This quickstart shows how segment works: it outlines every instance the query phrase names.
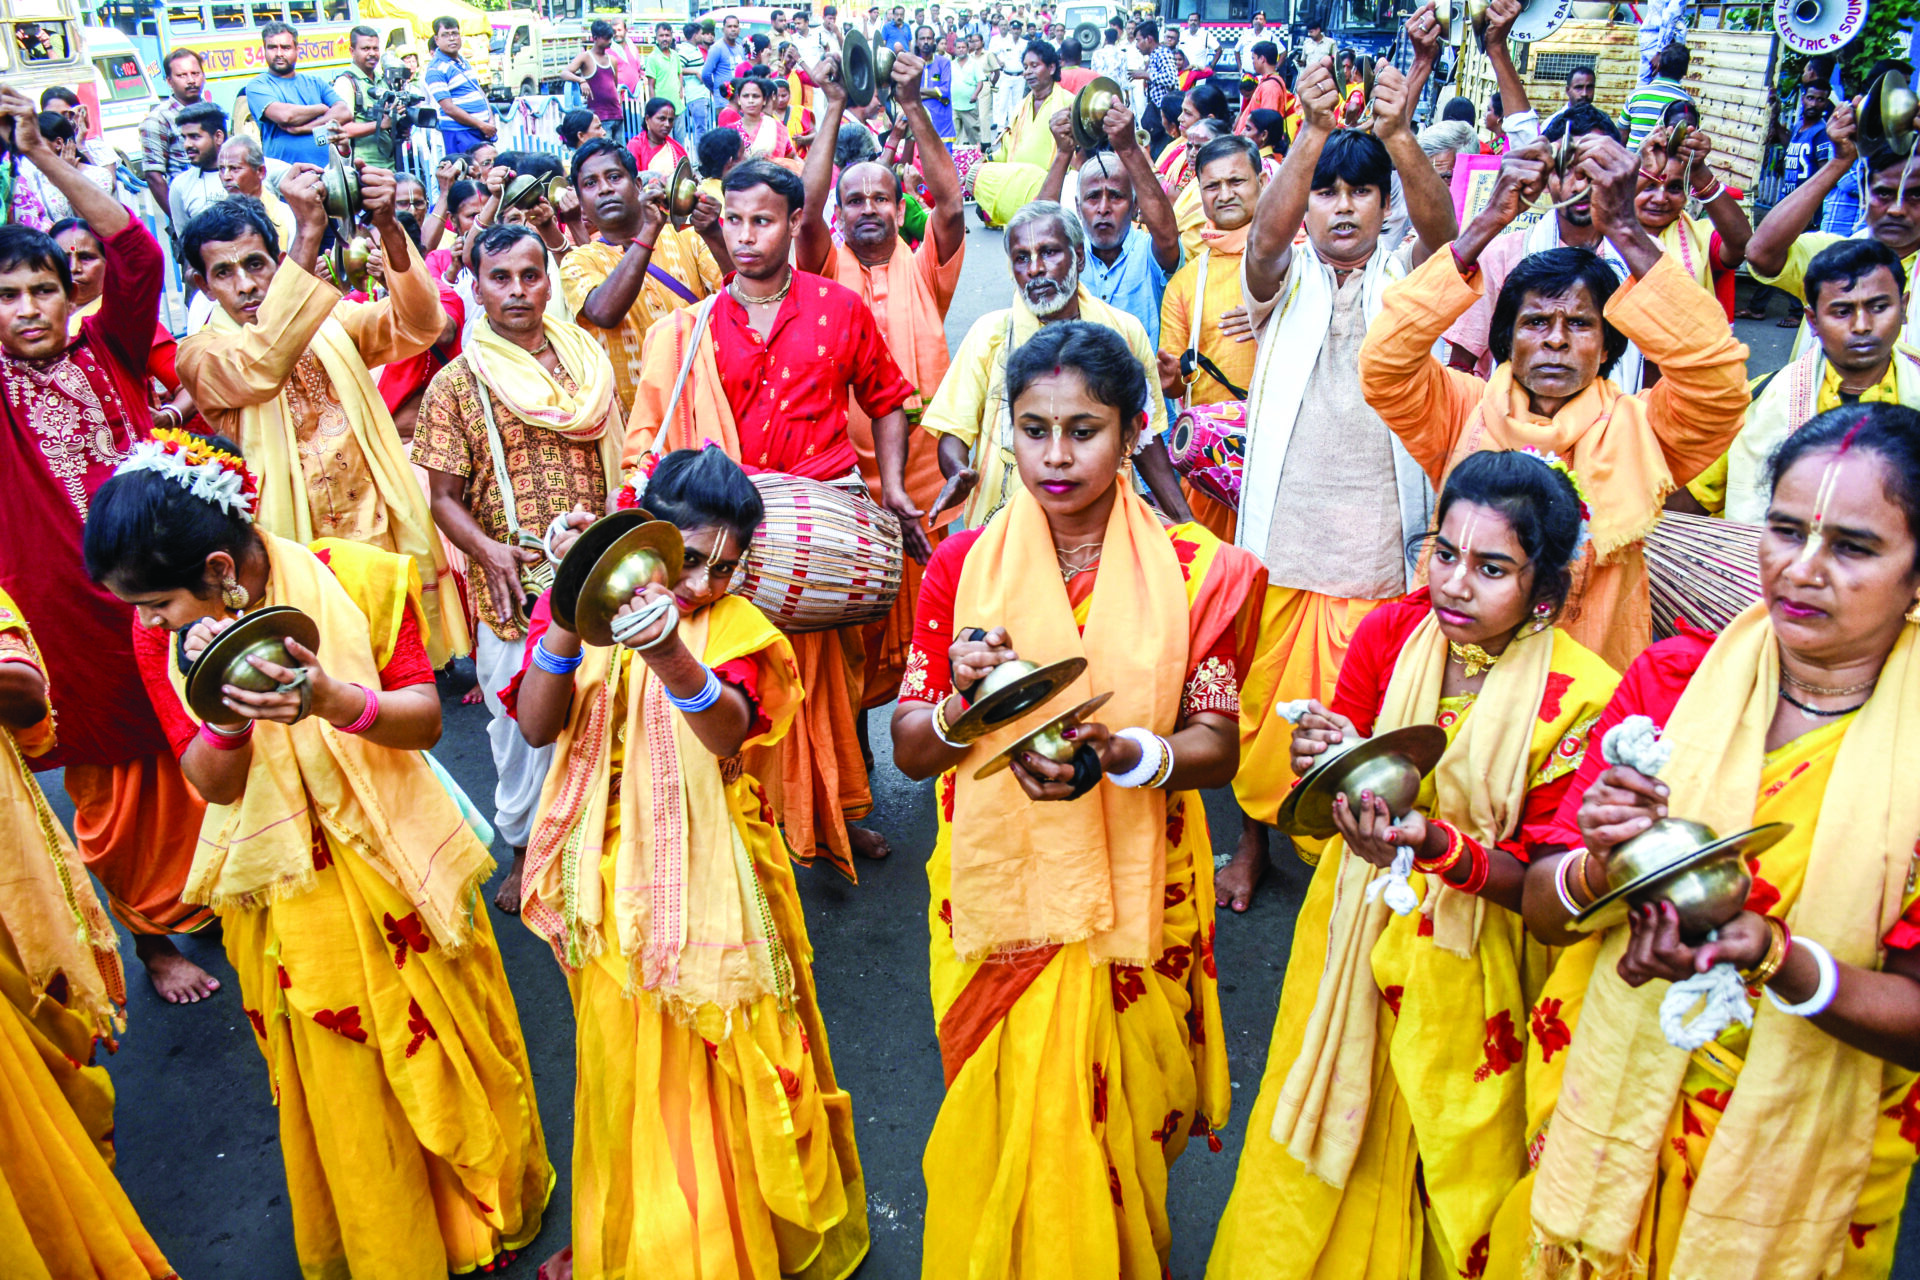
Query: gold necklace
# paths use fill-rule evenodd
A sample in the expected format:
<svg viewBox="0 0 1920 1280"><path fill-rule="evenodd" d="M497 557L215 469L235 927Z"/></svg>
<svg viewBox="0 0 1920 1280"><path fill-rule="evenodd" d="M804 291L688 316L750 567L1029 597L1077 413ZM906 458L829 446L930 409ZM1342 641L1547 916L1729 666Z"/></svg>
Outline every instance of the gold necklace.
<svg viewBox="0 0 1920 1280"><path fill-rule="evenodd" d="M1783 668L1781 672L1782 679L1788 684L1806 693L1818 696L1840 697L1856 694L1872 689L1877 683L1878 676L1854 685L1842 687L1828 687L1816 685L1799 679Z"/></svg>
<svg viewBox="0 0 1920 1280"><path fill-rule="evenodd" d="M1090 542L1067 548L1056 548L1056 556L1064 582L1071 582L1073 578L1096 567L1100 563L1102 542ZM1084 565L1073 565L1069 563L1069 557L1092 548L1095 554Z"/></svg>
<svg viewBox="0 0 1920 1280"><path fill-rule="evenodd" d="M1484 671L1490 671L1505 654L1492 654L1477 644L1460 644L1449 640L1448 645L1450 659L1461 664L1464 676L1469 679L1477 677Z"/></svg>
<svg viewBox="0 0 1920 1280"><path fill-rule="evenodd" d="M753 305L772 305L783 301L792 289L794 281L794 273L789 269L787 280L781 288L774 294L762 297L745 294L739 286L737 277L730 287L736 301L744 306Z"/></svg>

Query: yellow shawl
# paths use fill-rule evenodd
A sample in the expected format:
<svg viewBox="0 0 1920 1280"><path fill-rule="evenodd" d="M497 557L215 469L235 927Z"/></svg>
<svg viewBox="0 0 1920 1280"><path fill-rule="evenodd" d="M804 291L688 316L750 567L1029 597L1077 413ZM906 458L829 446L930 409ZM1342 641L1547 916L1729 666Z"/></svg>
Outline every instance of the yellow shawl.
<svg viewBox="0 0 1920 1280"><path fill-rule="evenodd" d="M578 390L571 393L524 348L498 335L484 315L473 329L463 348L470 364L491 393L514 415L576 443L601 440L606 433L608 411L612 403L613 369L606 351L596 340L572 322L562 323L549 316L543 317L545 334L561 364L573 378Z"/></svg>
<svg viewBox="0 0 1920 1280"><path fill-rule="evenodd" d="M19 735L0 726L6 754L0 761L0 892L0 924L11 937L37 999L58 976L65 975L68 991L64 1004L85 1020L95 1035L107 1037L124 1026L125 985L115 935L64 827L54 816L24 757L43 754L53 746L51 702L46 720ZM37 664L41 660L27 622L6 592L0 589L0 633L15 632L25 641Z"/></svg>
<svg viewBox="0 0 1920 1280"><path fill-rule="evenodd" d="M543 791L525 868L522 918L552 945L562 966L575 971L601 952L606 913L601 870L611 793L615 698L625 684L624 759L618 794L620 843L615 856L613 921L621 955L630 960L631 985L647 989L684 1017L709 1004L727 1010L792 991L791 976L748 853L728 807L724 769L666 697L665 687L645 662L624 646L587 646L576 676L572 708ZM751 602L728 595L681 623L683 641L711 667L763 651L773 659L761 667L760 706L772 727L752 744L771 744L786 735L802 695L789 643Z"/></svg>
<svg viewBox="0 0 1920 1280"><path fill-rule="evenodd" d="M1185 580L1171 543L1152 510L1135 495L1122 472L1102 547L1101 568L1091 594L1084 635L1077 628L1045 514L1027 490L1020 486L968 552L955 593L955 628L1005 626L1020 657L1041 664L1084 655L1089 668L1053 702L977 743L958 767L952 826L953 939L962 959L1085 940L1094 960L1146 965L1159 956L1165 873L1165 791L1119 788L1105 781L1074 802L1030 802L1009 769L977 782L973 770L1046 719L1099 693L1113 692L1098 719L1114 727L1139 726L1164 736L1175 730L1188 663L1189 628Z"/></svg>
<svg viewBox="0 0 1920 1280"><path fill-rule="evenodd" d="M311 347L325 371L387 511L395 550L413 559L425 588L426 638L431 661L437 667L472 648L455 577L450 571L444 544L432 520L427 498L363 358L338 317L328 316L316 333ZM258 527L303 545L314 541L314 535L293 418L286 408L284 387L269 400L241 408L242 446L259 483ZM245 328L217 306L207 328L222 336L240 335Z"/></svg>
<svg viewBox="0 0 1920 1280"><path fill-rule="evenodd" d="M1711 237L1713 230L1711 223L1693 219L1682 213L1655 237L1665 254L1675 259L1694 280L1705 289L1712 291Z"/></svg>
<svg viewBox="0 0 1920 1280"><path fill-rule="evenodd" d="M313 827L316 822L332 838L356 853L414 903L436 943L456 952L470 939L473 895L495 867L490 854L479 842L420 751L396 751L341 732L317 716L292 725L258 723L252 738L252 759L243 796L232 805L210 805L182 899L224 910L255 908L314 887ZM378 646L388 653L406 609L419 607L420 587L411 560L356 543L324 539L330 562L324 564L304 546L262 532L270 563L266 597L259 605L290 605L305 611L320 628L317 657L330 676L380 689ZM168 669L186 715L185 678L172 663Z"/></svg>
<svg viewBox="0 0 1920 1280"><path fill-rule="evenodd" d="M718 370L710 314L719 296L716 292L699 306L677 309L654 323L645 336L641 380L636 392L622 456L622 470L631 470L645 453L717 445L732 459L741 457L736 421ZM678 382L679 397L673 397Z"/></svg>
<svg viewBox="0 0 1920 1280"><path fill-rule="evenodd" d="M1670 1273L1676 1279L1752 1280L1837 1274L1851 1216L1867 1173L1886 1062L1760 1000L1745 1062L1692 1190ZM1665 984L1628 988L1615 971L1629 931L1618 927L1602 937L1532 1197L1533 1227L1548 1275L1624 1276L1637 1267L1630 1249L1654 1183L1662 1144L1690 1056L1667 1044L1657 1019ZM1911 773L1920 749L1920 673L1915 626L1906 626L1881 672L1880 681L1837 750L1800 894L1785 918L1795 934L1818 940L1842 963L1877 969L1882 959L1881 940L1898 915L1920 830L1920 793ZM1763 603L1738 616L1716 641L1677 704L1663 736L1674 754L1662 778L1671 787L1670 811L1729 834L1751 826L1779 687L1778 645Z"/></svg>
<svg viewBox="0 0 1920 1280"><path fill-rule="evenodd" d="M1270 1135L1316 1176L1336 1187L1344 1186L1357 1158L1371 1100L1380 995L1373 978L1371 953L1388 925L1390 911L1380 896L1368 901L1364 890L1384 872L1335 843L1338 884L1328 934L1328 955L1299 1056L1292 1065L1278 1100ZM1528 788L1529 750L1555 647L1552 634L1522 634L1487 676L1473 710L1435 769L1433 813L1486 846L1508 837L1521 817ZM1409 637L1397 659L1374 733L1436 722L1448 655L1447 641L1431 612ZM1485 902L1429 876L1423 909L1432 918L1436 948L1473 960L1487 909Z"/></svg>

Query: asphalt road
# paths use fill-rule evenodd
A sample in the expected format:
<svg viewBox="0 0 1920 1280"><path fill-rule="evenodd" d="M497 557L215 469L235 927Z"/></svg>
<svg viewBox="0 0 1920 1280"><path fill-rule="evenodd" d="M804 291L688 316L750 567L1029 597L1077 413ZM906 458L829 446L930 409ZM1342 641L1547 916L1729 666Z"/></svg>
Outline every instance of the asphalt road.
<svg viewBox="0 0 1920 1280"><path fill-rule="evenodd" d="M118 1172L145 1224L183 1277L297 1278L274 1107L263 1064L239 1004L237 984L215 937L183 939L183 951L220 977L226 988L199 1006L168 1006L155 997L124 937L131 992L128 1031L109 1065L117 1090ZM823 865L797 872L816 956L815 973L837 1073L855 1101L873 1241L862 1280L904 1280L917 1274L925 1190L919 1160L941 1098L941 1067L927 990L927 888L923 863L934 837L931 784L915 785L892 769L883 712L875 713L874 821L896 850L890 861L863 865L857 888ZM1244 1122L1263 1070L1294 918L1309 871L1295 862L1270 875L1244 918L1223 914L1216 945L1235 1092L1221 1154L1192 1143L1171 1176L1172 1276L1199 1277L1234 1178ZM503 1276L527 1278L568 1236L574 1028L565 983L548 949L512 918L493 916L529 1049L549 1147L559 1174L544 1233ZM438 759L486 810L493 785L484 709L448 699ZM998 233L975 229L947 332L955 348L979 313L1006 305L1010 290ZM1755 347L1755 372L1775 366L1785 355L1785 333L1768 325L1742 323L1740 335ZM1206 797L1217 851L1229 851L1239 828L1229 793ZM1920 1248L1904 1241L1896 1276L1920 1280ZM65 821L72 815L56 776L47 776L48 795Z"/></svg>

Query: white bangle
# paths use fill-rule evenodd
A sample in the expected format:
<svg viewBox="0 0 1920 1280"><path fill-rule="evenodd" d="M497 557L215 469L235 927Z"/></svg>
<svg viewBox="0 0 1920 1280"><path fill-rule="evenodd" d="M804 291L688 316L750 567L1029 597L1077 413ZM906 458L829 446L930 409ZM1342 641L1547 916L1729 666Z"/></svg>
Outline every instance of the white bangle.
<svg viewBox="0 0 1920 1280"><path fill-rule="evenodd" d="M1140 758L1134 766L1123 772L1107 772L1106 778L1117 786L1130 789L1144 786L1160 773L1170 749L1164 739L1144 728L1130 727L1116 732L1113 737L1132 741L1139 748Z"/></svg>
<svg viewBox="0 0 1920 1280"><path fill-rule="evenodd" d="M1771 987L1766 988L1768 997L1780 1012L1796 1017L1811 1018L1825 1012L1835 998L1839 974L1837 963L1826 948L1812 939L1794 935L1792 942L1793 948L1805 950L1814 960L1819 971L1819 980L1815 991L1805 1002L1790 1005L1780 999Z"/></svg>

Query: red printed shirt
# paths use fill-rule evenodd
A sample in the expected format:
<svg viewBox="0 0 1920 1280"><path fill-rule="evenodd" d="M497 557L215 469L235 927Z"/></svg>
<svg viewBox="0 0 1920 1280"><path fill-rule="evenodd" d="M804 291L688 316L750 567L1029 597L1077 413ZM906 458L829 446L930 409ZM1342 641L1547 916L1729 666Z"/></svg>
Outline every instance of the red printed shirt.
<svg viewBox="0 0 1920 1280"><path fill-rule="evenodd" d="M871 311L852 290L815 274L795 270L790 291L763 342L748 322L746 310L724 289L718 297L712 319L718 373L737 424L742 464L750 472L782 472L818 480L834 480L855 470L859 460L846 428L849 391L874 420L904 406L915 391L894 362Z"/></svg>
<svg viewBox="0 0 1920 1280"><path fill-rule="evenodd" d="M953 692L949 650L954 638L954 600L965 558L983 530L971 529L941 541L925 570L917 603L913 637L901 690L901 699L931 704L944 699ZM1205 711L1236 718L1239 713L1239 665L1233 629L1227 628L1206 653L1191 655L1187 682L1182 697L1182 719ZM1076 575L1068 584L1069 599L1076 609L1092 591L1098 569ZM1182 544L1181 531L1192 526L1176 526L1166 531L1178 550ZM1191 553L1179 557L1183 573L1191 573Z"/></svg>

